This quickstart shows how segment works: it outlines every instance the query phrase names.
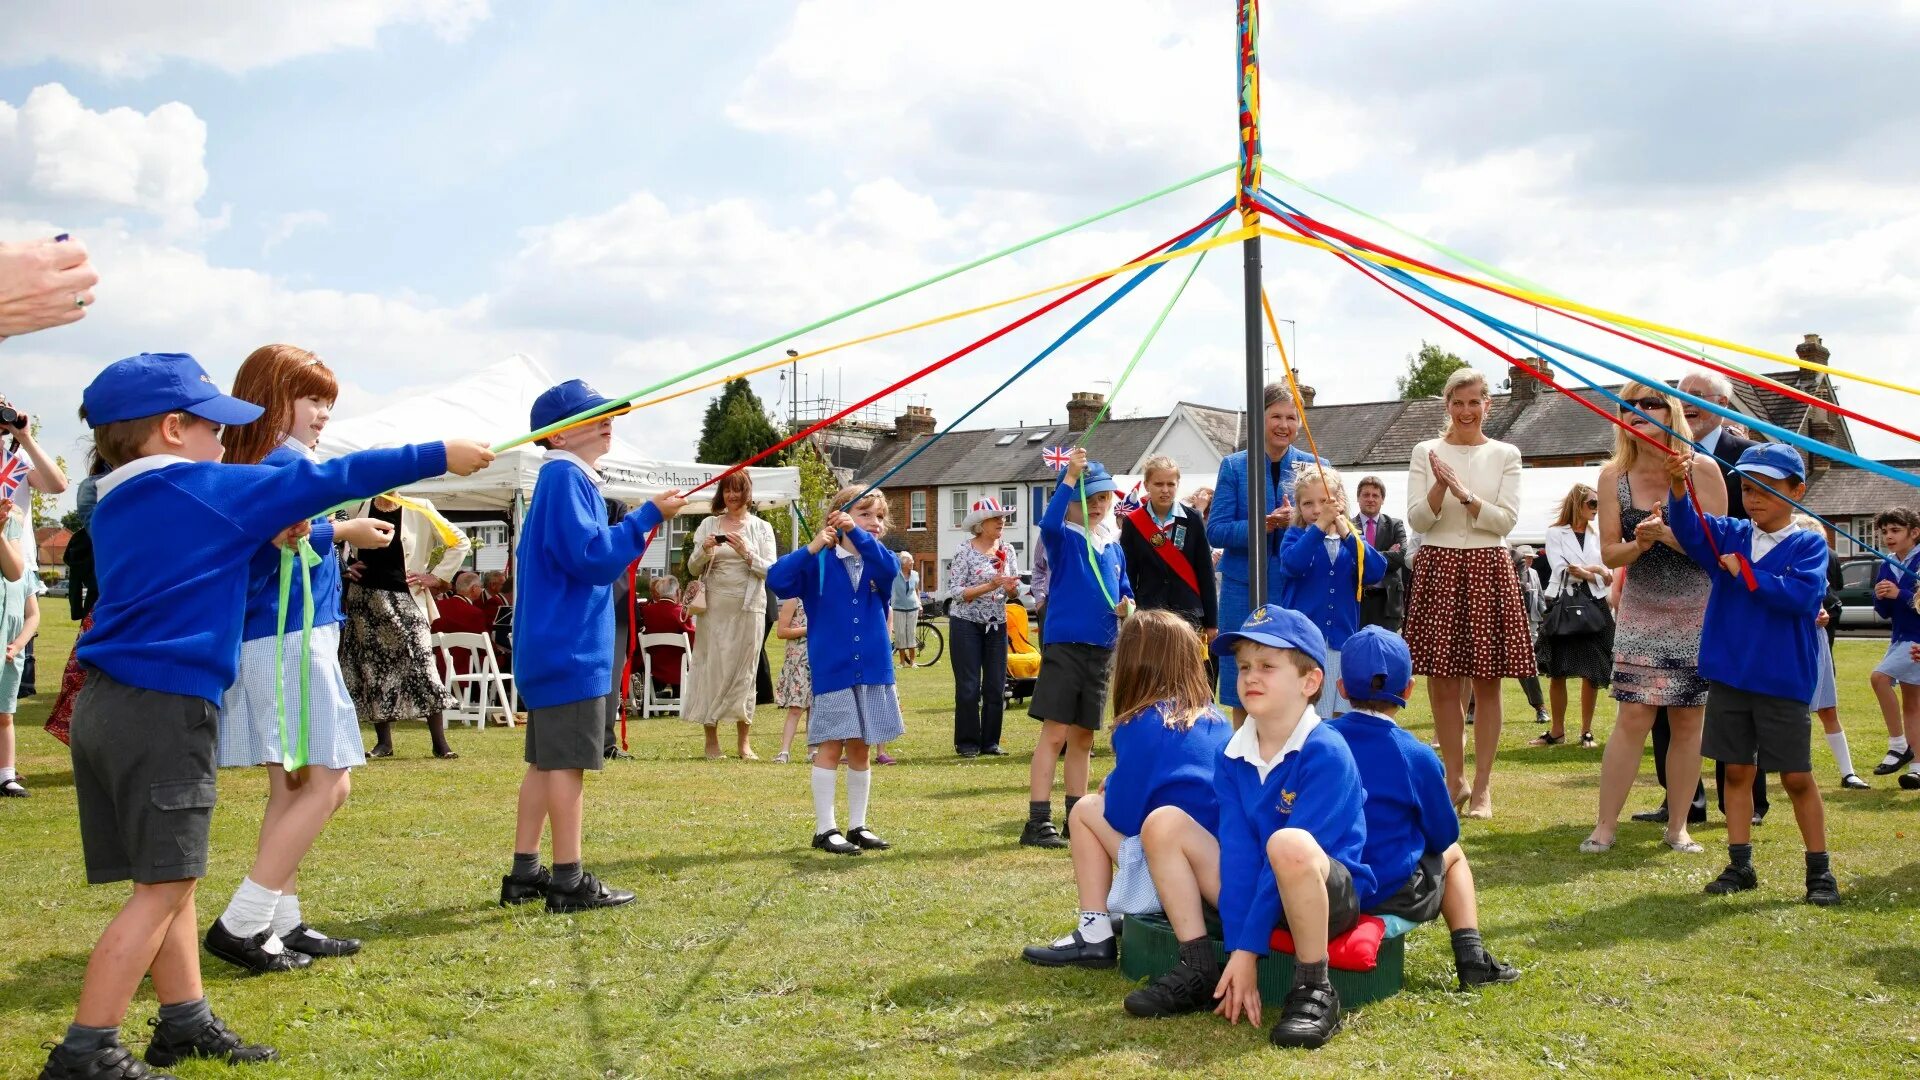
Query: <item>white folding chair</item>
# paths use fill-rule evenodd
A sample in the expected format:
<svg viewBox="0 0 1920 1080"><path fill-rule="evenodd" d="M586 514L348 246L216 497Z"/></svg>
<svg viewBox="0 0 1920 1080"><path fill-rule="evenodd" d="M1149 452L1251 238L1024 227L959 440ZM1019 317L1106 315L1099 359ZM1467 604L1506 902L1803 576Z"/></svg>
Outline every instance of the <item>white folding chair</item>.
<svg viewBox="0 0 1920 1080"><path fill-rule="evenodd" d="M449 719L466 721L469 726L485 726L490 712L500 712L507 727L515 726L514 695L511 685L513 676L501 670L488 635L469 633L442 633L433 635L434 644L439 649L448 673L448 688L457 703L447 714ZM454 661L455 652L464 654L468 661L466 674L452 674L459 670Z"/></svg>
<svg viewBox="0 0 1920 1080"><path fill-rule="evenodd" d="M686 633L641 634L637 642L642 655L641 681L642 718L658 715L681 715L681 697L691 678L692 657L690 639ZM666 699L655 694L653 674L651 647L671 647L681 651L681 695Z"/></svg>

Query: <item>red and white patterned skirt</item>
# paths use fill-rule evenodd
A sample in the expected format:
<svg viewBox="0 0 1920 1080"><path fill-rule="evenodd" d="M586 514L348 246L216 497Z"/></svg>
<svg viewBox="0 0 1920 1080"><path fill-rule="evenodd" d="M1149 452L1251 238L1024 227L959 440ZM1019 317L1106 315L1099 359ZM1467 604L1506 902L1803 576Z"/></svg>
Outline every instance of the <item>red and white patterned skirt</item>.
<svg viewBox="0 0 1920 1080"><path fill-rule="evenodd" d="M1413 583L1403 630L1417 674L1441 678L1524 678L1537 674L1535 653L1511 556L1505 547L1457 548L1422 546L1416 554Z"/></svg>

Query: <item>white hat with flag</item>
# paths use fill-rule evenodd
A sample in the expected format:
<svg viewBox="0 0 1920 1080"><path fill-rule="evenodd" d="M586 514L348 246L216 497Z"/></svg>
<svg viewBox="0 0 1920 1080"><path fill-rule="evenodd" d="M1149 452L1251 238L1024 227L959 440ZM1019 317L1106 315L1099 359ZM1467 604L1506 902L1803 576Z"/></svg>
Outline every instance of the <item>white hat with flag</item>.
<svg viewBox="0 0 1920 1080"><path fill-rule="evenodd" d="M984 498L973 503L970 511L960 524L963 531L972 532L984 521L991 517L1011 518L1016 512L1013 508L1005 506L992 498Z"/></svg>

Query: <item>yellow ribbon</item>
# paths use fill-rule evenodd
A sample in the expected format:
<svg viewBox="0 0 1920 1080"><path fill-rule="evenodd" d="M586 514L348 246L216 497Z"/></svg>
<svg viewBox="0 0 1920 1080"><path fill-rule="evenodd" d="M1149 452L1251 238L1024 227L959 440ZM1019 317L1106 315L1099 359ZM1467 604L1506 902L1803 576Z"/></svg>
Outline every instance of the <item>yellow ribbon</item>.
<svg viewBox="0 0 1920 1080"><path fill-rule="evenodd" d="M1277 321L1267 293L1263 284L1261 294L1262 308L1281 359L1289 389L1321 478L1322 485L1329 500L1334 497L1307 418L1307 408L1300 390L1282 339L1277 328ZM1356 600L1364 599L1365 543L1357 528L1352 527L1351 519L1343 514L1342 520L1347 521L1355 541L1356 553Z"/></svg>
<svg viewBox="0 0 1920 1080"><path fill-rule="evenodd" d="M440 514L431 504L392 493L387 493L377 497L394 503L405 509L413 511L426 517L443 543L450 547L458 545L465 538L465 534Z"/></svg>

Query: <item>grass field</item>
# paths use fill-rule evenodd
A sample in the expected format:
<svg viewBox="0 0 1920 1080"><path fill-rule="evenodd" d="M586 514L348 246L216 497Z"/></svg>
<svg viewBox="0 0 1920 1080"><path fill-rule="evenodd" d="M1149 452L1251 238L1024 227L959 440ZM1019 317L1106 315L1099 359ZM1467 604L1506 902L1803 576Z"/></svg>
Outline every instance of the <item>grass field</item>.
<svg viewBox="0 0 1920 1080"><path fill-rule="evenodd" d="M459 761L433 761L422 726L401 729L397 758L373 763L303 871L305 911L321 928L367 940L364 953L295 974L246 979L208 958L207 985L214 1007L247 1037L275 1043L287 1060L246 1076L599 1077L695 1075L751 1080L795 1076L1237 1076L1299 1072L1407 1076L1888 1076L1920 1074L1920 797L1877 777L1875 791L1842 792L1823 743L1814 748L1844 905L1824 912L1801 904L1801 848L1784 795L1755 839L1761 889L1729 900L1700 894L1726 856L1719 822L1693 830L1709 854L1683 857L1660 847L1658 827L1628 824L1608 855L1577 854L1594 814L1599 750L1525 748L1537 728L1512 690L1493 821L1466 824L1487 941L1526 972L1520 983L1471 996L1454 993L1446 933L1431 927L1410 939L1406 992L1352 1014L1333 1044L1309 1056L1270 1050L1264 1032L1206 1016L1142 1023L1118 1007L1128 985L1117 972L1039 970L1018 960L1019 947L1065 932L1075 906L1066 854L1018 848L1033 727L1020 709L1008 717L1008 758L961 761L950 754L950 677L943 666L904 679L909 734L875 778L872 819L895 850L848 860L813 853L806 766L701 761L699 729L661 718L632 726L633 762L617 763L588 784L587 866L641 896L627 909L572 918L493 904L510 845L520 733L458 730ZM33 799L0 801L0 1076L31 1076L70 1017L89 946L126 891L84 886L66 751L41 730L74 629L50 607L39 647L41 695L22 703L20 753ZM217 914L248 864L266 788L257 770L224 774L200 925ZM1863 769L1879 759L1885 736L1865 683L1879 642L1841 641L1843 717ZM155 1004L143 991L123 1035L138 1051ZM755 744L765 758L776 749L780 715L763 708ZM1650 763L1628 808L1653 806ZM238 1076L224 1066L201 1064L182 1076ZM1425 735L1423 709L1406 722Z"/></svg>

